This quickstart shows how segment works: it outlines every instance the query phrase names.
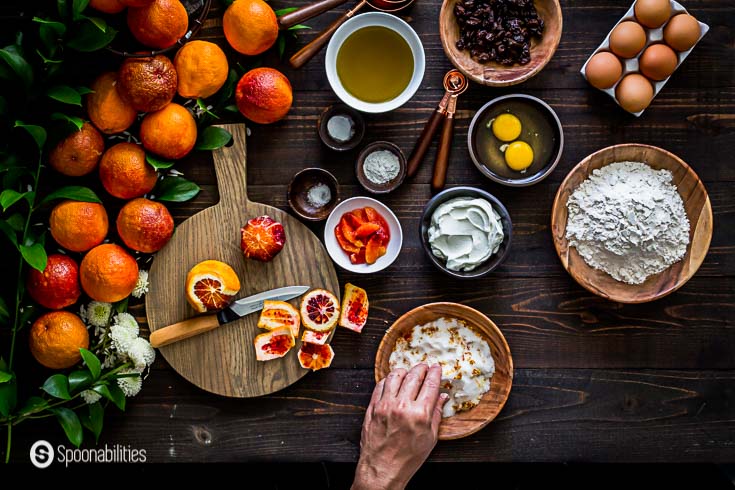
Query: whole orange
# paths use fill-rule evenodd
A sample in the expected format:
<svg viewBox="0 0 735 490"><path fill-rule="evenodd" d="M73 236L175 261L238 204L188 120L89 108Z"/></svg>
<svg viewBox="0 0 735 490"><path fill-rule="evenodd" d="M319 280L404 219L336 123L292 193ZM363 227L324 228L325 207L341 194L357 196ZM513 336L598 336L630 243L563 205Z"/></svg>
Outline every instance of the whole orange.
<svg viewBox="0 0 735 490"><path fill-rule="evenodd" d="M118 90L116 72L106 72L101 75L91 84L90 89L94 91L86 96L86 105L89 118L96 127L105 134L112 134L124 131L135 122L137 115L136 110L122 98Z"/></svg>
<svg viewBox="0 0 735 490"><path fill-rule="evenodd" d="M131 33L137 40L146 46L159 49L163 49L172 46L185 35L188 29L188 15L186 9L179 0L154 0L153 2L141 7L130 7L127 16L127 23Z"/></svg>
<svg viewBox="0 0 735 490"><path fill-rule="evenodd" d="M128 7L142 7L149 4L153 2L155 0L118 0L123 4Z"/></svg>
<svg viewBox="0 0 735 490"><path fill-rule="evenodd" d="M124 244L134 250L146 253L152 253L161 249L170 239L174 230L174 221L167 208L161 203L142 198L138 198L128 202L121 210L117 219L117 231Z"/></svg>
<svg viewBox="0 0 735 490"><path fill-rule="evenodd" d="M257 55L269 49L276 41L279 30L277 18L272 8L262 0L237 0L228 7L223 17L223 26L224 34L229 44L237 51L246 55Z"/></svg>
<svg viewBox="0 0 735 490"><path fill-rule="evenodd" d="M187 98L206 98L217 92L227 80L229 68L228 62L225 54L219 46L207 41L195 40L187 43L178 51L174 59L174 63L178 78L178 92L180 96Z"/></svg>
<svg viewBox="0 0 735 490"><path fill-rule="evenodd" d="M140 138L145 149L167 159L179 159L189 153L195 145L197 137L197 129L195 120L189 111L185 107L172 102L159 111L146 114L142 121L140 129Z"/></svg>
<svg viewBox="0 0 735 490"><path fill-rule="evenodd" d="M103 155L99 165L99 175L103 186L110 195L123 199L130 199L141 196L149 192L155 187L158 175L155 169L145 162L145 151L134 143L123 142L115 145L108 149Z"/></svg>
<svg viewBox="0 0 735 490"><path fill-rule="evenodd" d="M48 255L46 268L41 272L32 268L27 275L26 288L32 299L44 307L50 309L59 309L74 305L81 294L79 283L79 269L77 263L70 257L60 254Z"/></svg>
<svg viewBox="0 0 735 490"><path fill-rule="evenodd" d="M104 150L104 139L93 125L85 122L80 130L73 133L58 143L49 156L49 164L60 173L69 176L80 176L88 174L94 170Z"/></svg>
<svg viewBox="0 0 735 490"><path fill-rule="evenodd" d="M138 266L134 258L120 246L113 244L102 244L89 251L82 260L80 268L80 278L82 288L86 294L94 300L112 303L123 299L130 295L134 288L138 277Z"/></svg>
<svg viewBox="0 0 735 490"><path fill-rule="evenodd" d="M56 369L63 369L71 367L81 360L80 348L89 348L89 335L87 329L81 319L75 314L65 311L53 311L43 315L36 320L31 327L29 337L29 345L31 353L38 362L47 368Z"/></svg>
<svg viewBox="0 0 735 490"><path fill-rule="evenodd" d="M113 14L118 13L125 9L126 5L120 0L90 0L89 6L94 9L104 13Z"/></svg>
<svg viewBox="0 0 735 490"><path fill-rule="evenodd" d="M289 112L293 99L291 84L284 74L272 68L260 67L245 73L238 83L235 94L236 103L239 110L245 117L257 123L266 124L275 122L283 118Z"/></svg>
<svg viewBox="0 0 735 490"><path fill-rule="evenodd" d="M118 89L121 96L136 110L143 112L152 112L160 109L170 103L176 92L178 80L174 65L166 56L156 55L155 57L133 58L127 58L122 64L118 72Z"/></svg>
<svg viewBox="0 0 735 490"><path fill-rule="evenodd" d="M50 231L53 238L61 247L74 252L84 252L98 245L104 241L108 231L108 217L104 207L100 203L95 203L67 200L56 205L53 209L50 216Z"/></svg>

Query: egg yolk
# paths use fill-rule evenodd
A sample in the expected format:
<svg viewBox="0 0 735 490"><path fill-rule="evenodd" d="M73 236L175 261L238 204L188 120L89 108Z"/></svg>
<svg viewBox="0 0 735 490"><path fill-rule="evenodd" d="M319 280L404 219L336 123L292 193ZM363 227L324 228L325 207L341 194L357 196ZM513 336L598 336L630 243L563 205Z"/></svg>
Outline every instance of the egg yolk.
<svg viewBox="0 0 735 490"><path fill-rule="evenodd" d="M522 127L520 120L515 116L508 113L504 113L495 118L492 124L492 131L496 138L502 141L512 141L516 139L520 136Z"/></svg>
<svg viewBox="0 0 735 490"><path fill-rule="evenodd" d="M510 144L509 144L505 152L505 161L510 168L516 171L522 171L528 168L533 163L534 154L530 145L522 141L516 141Z"/></svg>

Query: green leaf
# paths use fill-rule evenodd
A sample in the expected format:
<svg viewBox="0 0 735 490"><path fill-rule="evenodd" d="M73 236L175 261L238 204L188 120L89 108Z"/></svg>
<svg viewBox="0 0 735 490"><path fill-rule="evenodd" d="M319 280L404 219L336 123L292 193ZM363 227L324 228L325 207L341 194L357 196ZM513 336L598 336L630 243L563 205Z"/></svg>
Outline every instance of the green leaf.
<svg viewBox="0 0 735 490"><path fill-rule="evenodd" d="M70 1L68 0L57 0L57 9L59 16L63 18L68 16L69 14Z"/></svg>
<svg viewBox="0 0 735 490"><path fill-rule="evenodd" d="M56 398L67 400L71 399L69 392L69 387L68 378L64 375L59 373L51 376L46 380L41 388L43 391Z"/></svg>
<svg viewBox="0 0 735 490"><path fill-rule="evenodd" d="M5 322L5 323L9 320L10 316L10 311L5 301L1 296L0 299L0 322Z"/></svg>
<svg viewBox="0 0 735 490"><path fill-rule="evenodd" d="M81 96L75 89L66 85L58 85L51 87L47 90L46 95L51 98L60 102L67 104L81 106Z"/></svg>
<svg viewBox="0 0 735 490"><path fill-rule="evenodd" d="M66 31L66 26L64 23L50 19L45 19L37 17L33 17L32 21L39 24L46 25L55 30L59 35L63 35Z"/></svg>
<svg viewBox="0 0 735 490"><path fill-rule="evenodd" d="M166 177L160 181L154 193L157 199L163 201L180 202L184 202L189 200L196 196L200 190L199 186L192 182L182 177Z"/></svg>
<svg viewBox="0 0 735 490"><path fill-rule="evenodd" d="M168 161L162 160L155 156L150 154L146 154L146 162L152 166L155 170L163 169L167 169L171 167L175 164L175 161Z"/></svg>
<svg viewBox="0 0 735 490"><path fill-rule="evenodd" d="M286 45L286 38L284 34L280 32L277 38L277 48L279 57L282 61L285 51Z"/></svg>
<svg viewBox="0 0 735 490"><path fill-rule="evenodd" d="M86 9L88 5L90 0L72 0L72 14L74 20L78 20L82 18L81 13Z"/></svg>
<svg viewBox="0 0 735 490"><path fill-rule="evenodd" d="M211 126L204 129L197 140L195 149L200 150L213 150L221 148L229 143L232 139L232 134L228 131L222 128L214 127Z"/></svg>
<svg viewBox="0 0 735 490"><path fill-rule="evenodd" d="M26 402L22 408L17 412L21 415L30 415L44 410L48 406L48 402L44 399L40 397L36 396L31 396Z"/></svg>
<svg viewBox="0 0 735 490"><path fill-rule="evenodd" d="M10 207L24 197L24 194L11 189L4 189L0 195L0 207L1 205L4 212Z"/></svg>
<svg viewBox="0 0 735 490"><path fill-rule="evenodd" d="M107 28L107 23L102 19L98 17L90 17L81 15L79 19L85 19L93 23L100 31L105 32Z"/></svg>
<svg viewBox="0 0 735 490"><path fill-rule="evenodd" d="M40 272L45 270L47 262L47 255L43 245L39 243L35 243L29 246L21 244L19 248L22 256L29 265Z"/></svg>
<svg viewBox="0 0 735 490"><path fill-rule="evenodd" d="M101 201L97 195L89 188L81 186L66 186L56 190L49 194L42 200L40 204L43 204L58 199L68 199L85 202L101 203Z"/></svg>
<svg viewBox="0 0 735 490"><path fill-rule="evenodd" d="M51 409L51 412L55 414L68 439L74 446L78 447L81 445L83 438L82 428L81 423L76 413L70 409L63 407L58 407L60 408Z"/></svg>
<svg viewBox="0 0 735 490"><path fill-rule="evenodd" d="M0 57L14 73L15 75L27 90L30 89L34 79L34 75L32 67L21 54L18 53L16 49L13 49L9 46L0 50Z"/></svg>
<svg viewBox="0 0 735 490"><path fill-rule="evenodd" d="M100 361L96 355L90 351L84 348L80 348L80 352L83 360L94 380L96 380L100 377L101 373L101 365Z"/></svg>
<svg viewBox="0 0 735 490"><path fill-rule="evenodd" d="M86 370L76 370L71 372L68 377L69 389L70 393L75 394L87 388L91 385L93 381L92 376L89 371L85 369Z"/></svg>
<svg viewBox="0 0 735 490"><path fill-rule="evenodd" d="M44 64L59 64L63 63L63 60L55 60L51 58L49 58L43 55L40 51L41 50L36 50L36 52L42 60Z"/></svg>
<svg viewBox="0 0 735 490"><path fill-rule="evenodd" d="M5 383L13 379L13 374L8 372L0 371L0 384Z"/></svg>
<svg viewBox="0 0 735 490"><path fill-rule="evenodd" d="M216 119L219 119L219 116L218 116L212 112L207 108L207 104L201 98L197 98L196 102L198 107L202 112L211 116Z"/></svg>
<svg viewBox="0 0 735 490"><path fill-rule="evenodd" d="M121 389L118 387L116 382L113 382L113 384L107 385L95 385L92 389L101 395L105 398L113 402L121 411L125 411L125 396Z"/></svg>
<svg viewBox="0 0 735 490"><path fill-rule="evenodd" d="M54 120L63 121L71 124L75 126L76 130L81 130L84 123L84 120L80 118L75 116L71 116L61 113L56 112L51 114L51 119Z"/></svg>
<svg viewBox="0 0 735 490"><path fill-rule="evenodd" d="M0 384L0 415L6 417L15 409L17 402L17 381L14 377L11 381Z"/></svg>
<svg viewBox="0 0 735 490"><path fill-rule="evenodd" d="M24 222L25 218L19 213L15 213L10 216L5 220L12 229L16 231L22 231L24 226Z"/></svg>
<svg viewBox="0 0 735 490"><path fill-rule="evenodd" d="M287 29L289 31L295 31L300 30L311 29L311 27L306 25L301 24L297 24L292 26Z"/></svg>
<svg viewBox="0 0 735 490"><path fill-rule="evenodd" d="M235 113L239 113L239 110L236 104L231 104L226 106L222 109L228 112Z"/></svg>
<svg viewBox="0 0 735 490"><path fill-rule="evenodd" d="M288 13L294 12L295 11L299 9L296 7L289 7L287 8L280 9L275 11L275 15L278 17L282 16Z"/></svg>
<svg viewBox="0 0 735 490"><path fill-rule="evenodd" d="M103 427L104 409L100 402L96 402L87 406L87 411L79 414L80 420L83 426L89 430L95 437L95 441L97 443Z"/></svg>
<svg viewBox="0 0 735 490"><path fill-rule="evenodd" d="M47 138L47 134L45 129L43 127L35 125L29 125L25 124L21 121L17 120L15 123L14 127L18 128L22 128L26 130L32 137L36 143L40 152L42 150Z"/></svg>
<svg viewBox="0 0 735 490"><path fill-rule="evenodd" d="M105 31L101 31L96 24L85 18L82 23L78 24L78 29L73 34L67 43L69 48L82 52L92 52L103 48L109 44L118 32L110 26L106 27Z"/></svg>
<svg viewBox="0 0 735 490"><path fill-rule="evenodd" d="M79 95L84 95L94 93L95 91L88 87L84 86L76 86L75 89Z"/></svg>
<svg viewBox="0 0 735 490"><path fill-rule="evenodd" d="M120 313L122 313L127 312L128 306L129 296L113 304L113 308L115 312Z"/></svg>

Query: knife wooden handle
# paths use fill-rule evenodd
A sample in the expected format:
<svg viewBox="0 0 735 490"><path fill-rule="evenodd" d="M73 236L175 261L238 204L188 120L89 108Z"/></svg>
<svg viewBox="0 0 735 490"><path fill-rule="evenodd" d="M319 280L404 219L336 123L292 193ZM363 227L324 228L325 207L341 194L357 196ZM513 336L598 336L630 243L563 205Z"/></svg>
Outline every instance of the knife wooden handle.
<svg viewBox="0 0 735 490"><path fill-rule="evenodd" d="M149 340L152 347L157 348L212 330L220 326L220 324L216 315L206 315L193 318L158 329L151 333Z"/></svg>

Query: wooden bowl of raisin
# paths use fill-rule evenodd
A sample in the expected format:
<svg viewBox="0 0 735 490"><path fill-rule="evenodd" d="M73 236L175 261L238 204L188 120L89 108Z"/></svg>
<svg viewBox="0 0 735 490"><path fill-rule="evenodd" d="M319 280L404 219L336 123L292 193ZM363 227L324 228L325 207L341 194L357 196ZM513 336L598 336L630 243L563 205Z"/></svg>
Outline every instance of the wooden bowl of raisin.
<svg viewBox="0 0 735 490"><path fill-rule="evenodd" d="M562 11L558 0L444 0L440 12L440 35L444 51L454 66L475 82L488 86L502 87L521 83L537 74L553 56L560 41L562 29Z"/></svg>

